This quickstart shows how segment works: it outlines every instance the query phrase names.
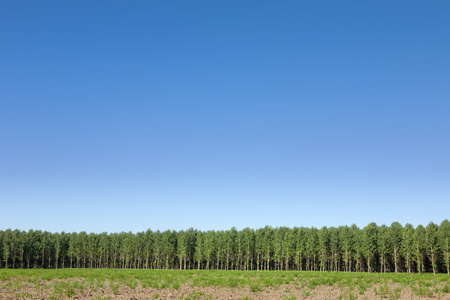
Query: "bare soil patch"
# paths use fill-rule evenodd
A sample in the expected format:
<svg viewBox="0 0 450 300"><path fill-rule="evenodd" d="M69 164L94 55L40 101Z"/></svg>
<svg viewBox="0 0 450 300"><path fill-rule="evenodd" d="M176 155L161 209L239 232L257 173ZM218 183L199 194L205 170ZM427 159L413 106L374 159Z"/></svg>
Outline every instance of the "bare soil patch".
<svg viewBox="0 0 450 300"><path fill-rule="evenodd" d="M2 282L2 289L0 289L0 299L37 299L48 300L61 299L105 299L136 300L176 299L185 300L208 299L246 300L267 299L289 300L302 299L376 299L435 299L450 300L450 293L434 293L431 289L427 295L417 295L408 287L403 287L399 284L392 283L388 286L375 285L364 291L335 286L317 286L313 289L306 286L300 286L296 284L286 284L275 287L263 287L257 291L252 290L249 286L243 287L202 287L187 285L181 285L178 289L170 288L158 289L149 287L145 288L138 286L133 289L128 286L118 286L108 281L92 284L80 278L33 281L20 278L16 278Z"/></svg>

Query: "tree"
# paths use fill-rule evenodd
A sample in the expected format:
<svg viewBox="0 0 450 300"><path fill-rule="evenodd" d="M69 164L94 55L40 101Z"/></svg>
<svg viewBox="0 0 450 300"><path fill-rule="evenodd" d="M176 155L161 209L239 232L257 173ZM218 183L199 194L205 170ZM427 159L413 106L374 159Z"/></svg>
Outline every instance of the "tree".
<svg viewBox="0 0 450 300"><path fill-rule="evenodd" d="M421 224L415 229L410 223L403 227L396 221L389 226L370 223L361 230L356 225L316 229L316 228L295 228L281 227L274 229L268 226L255 230L248 228L239 231L234 228L224 231L198 231L191 228L185 231L155 231L110 233L54 233L37 230L24 231L8 229L0 232L0 268L61 268L68 267L111 268L219 269L248 270L293 270L350 271L387 272L391 271L402 272L443 272L450 273L450 221L444 220L439 226L431 222L425 229Z"/></svg>
<svg viewBox="0 0 450 300"><path fill-rule="evenodd" d="M372 272L373 268L373 262L377 251L378 229L377 225L374 223L370 223L370 224L366 226L363 230L363 239L364 247L363 245L364 252L367 262L367 269L368 273Z"/></svg>
<svg viewBox="0 0 450 300"><path fill-rule="evenodd" d="M111 267L116 268L118 267L119 255L120 240L119 235L118 233L115 233L110 236L110 241L109 243L111 247Z"/></svg>
<svg viewBox="0 0 450 300"><path fill-rule="evenodd" d="M208 270L210 269L210 265L213 261L214 260L214 256L216 253L215 231L211 230L213 231L208 231L205 233L204 240L204 252L206 261L206 265L205 269Z"/></svg>
<svg viewBox="0 0 450 300"><path fill-rule="evenodd" d="M318 241L318 229L313 227L308 230L306 246L307 258L307 269L310 271L316 271L317 256L319 244Z"/></svg>
<svg viewBox="0 0 450 300"><path fill-rule="evenodd" d="M223 270L224 266L224 262L226 255L225 236L224 231L217 231L216 234L216 248L217 254L216 252L217 262L216 269L219 269L219 263L220 265L220 269Z"/></svg>
<svg viewBox="0 0 450 300"><path fill-rule="evenodd" d="M148 229L145 233L145 243L144 250L145 264L145 268L151 268L152 257L153 253L154 243L154 236L152 230Z"/></svg>
<svg viewBox="0 0 450 300"><path fill-rule="evenodd" d="M204 249L205 251L204 240L205 240L204 233L200 232L197 235L197 241L195 251L195 259L197 262L197 269L199 270L203 261L204 257Z"/></svg>
<svg viewBox="0 0 450 300"><path fill-rule="evenodd" d="M343 252L342 254L344 259L345 271L350 273L351 269L352 265L351 265L353 254L353 236L352 238L353 229L347 226L341 226L343 227L339 227L339 238L341 242L341 247Z"/></svg>
<svg viewBox="0 0 450 300"><path fill-rule="evenodd" d="M329 233L327 227L323 226L318 232L318 239L320 255L320 271L325 271L326 269L328 257L329 247L330 238L329 237Z"/></svg>
<svg viewBox="0 0 450 300"><path fill-rule="evenodd" d="M302 271L303 269L303 263L304 257L306 250L306 243L307 229L303 227L294 229L295 233L296 246L295 249L296 253L296 257L295 262L298 270Z"/></svg>
<svg viewBox="0 0 450 300"><path fill-rule="evenodd" d="M381 268L380 272L382 273L386 273L387 269L387 264L390 251L391 253L390 234L390 228L383 224L379 229L378 234L378 248L380 259L380 268Z"/></svg>
<svg viewBox="0 0 450 300"><path fill-rule="evenodd" d="M89 262L90 268L93 268L94 263L96 259L96 257L98 246L97 235L93 233L90 233L87 237L87 249L86 249Z"/></svg>
<svg viewBox="0 0 450 300"><path fill-rule="evenodd" d="M99 235L98 244L98 248L97 252L98 258L98 266L101 268L108 265L109 256L110 252L110 245L108 235L105 231Z"/></svg>
<svg viewBox="0 0 450 300"><path fill-rule="evenodd" d="M41 230L37 230L33 232L30 248L30 250L33 256L33 267L37 268L38 266L43 267L43 265L38 263L40 259L43 259L41 257L43 245L42 244L42 237L43 233Z"/></svg>
<svg viewBox="0 0 450 300"><path fill-rule="evenodd" d="M188 269L191 269L191 264L194 265L194 258L197 240L198 231L193 229L194 228L190 228L187 232L188 238L188 251L187 255L188 259Z"/></svg>
<svg viewBox="0 0 450 300"><path fill-rule="evenodd" d="M274 232L275 241L274 242L274 256L276 264L276 269L278 270L283 269L283 261L284 263L283 254L283 241L285 233L285 229L286 228L282 227L280 228L276 228Z"/></svg>
<svg viewBox="0 0 450 300"><path fill-rule="evenodd" d="M252 270L253 268L253 260L254 244L255 240L254 233L253 229L248 228L244 228L242 231L243 243L243 252L245 263L245 270Z"/></svg>
<svg viewBox="0 0 450 300"><path fill-rule="evenodd" d="M4 234L3 237L3 257L5 264L5 268L8 268L8 264L10 252L10 248L11 238L12 233L11 229L7 229Z"/></svg>
<svg viewBox="0 0 450 300"><path fill-rule="evenodd" d="M264 233L263 229L257 229L255 232L255 245L256 263L256 267L258 272L261 268L262 269L261 265L263 254L264 248Z"/></svg>
<svg viewBox="0 0 450 300"><path fill-rule="evenodd" d="M398 268L400 257L400 252L402 240L402 233L403 229L402 225L397 222L393 222L390 227L389 230L389 238L393 253L395 272L396 273L398 272Z"/></svg>
<svg viewBox="0 0 450 300"><path fill-rule="evenodd" d="M61 236L59 233L55 233L54 235L53 233L53 241L52 241L55 247L55 268L58 269L58 265L61 249Z"/></svg>
<svg viewBox="0 0 450 300"><path fill-rule="evenodd" d="M447 271L447 275L448 273L450 276L450 223L447 219L443 221L442 222L439 227L439 245L442 252L443 257Z"/></svg>
<svg viewBox="0 0 450 300"><path fill-rule="evenodd" d="M177 250L177 254L179 261L179 269L183 269L183 261L184 263L184 269L186 269L187 252L188 242L188 237L184 230L181 230L177 235L177 242L178 240L177 246L178 244Z"/></svg>
<svg viewBox="0 0 450 300"><path fill-rule="evenodd" d="M438 227L435 223L431 222L427 225L426 230L426 242L427 248L426 252L432 264L433 274L436 274L437 267L438 245Z"/></svg>
<svg viewBox="0 0 450 300"><path fill-rule="evenodd" d="M411 273L413 260L413 247L414 229L412 225L410 224L406 224L403 230L402 239L402 252L406 262L407 273Z"/></svg>
<svg viewBox="0 0 450 300"><path fill-rule="evenodd" d="M145 250L146 239L145 232L138 232L136 235L136 243L135 262L135 268L141 268L145 267L143 266L145 261L145 253L144 248Z"/></svg>
<svg viewBox="0 0 450 300"><path fill-rule="evenodd" d="M274 236L274 231L273 227L265 226L263 230L264 231L263 248L263 258L265 262L265 270L270 270L270 263L272 256L273 252Z"/></svg>
<svg viewBox="0 0 450 300"><path fill-rule="evenodd" d="M162 236L161 232L158 229L155 233L154 231L154 243L153 254L154 260L153 267L159 269L161 268L161 261L163 253Z"/></svg>
<svg viewBox="0 0 450 300"><path fill-rule="evenodd" d="M285 262L285 269L287 272L290 268L289 267L291 260L295 253L295 245L296 247L294 232L291 228L286 228L283 240L283 247L282 251Z"/></svg>
<svg viewBox="0 0 450 300"><path fill-rule="evenodd" d="M362 272L363 270L363 250L364 252L363 243L363 235L361 230L354 224L352 226L352 243L354 247L355 257L356 260L355 269L356 272Z"/></svg>
<svg viewBox="0 0 450 300"><path fill-rule="evenodd" d="M162 239L163 255L162 255L165 259L165 268L167 269L171 268L172 265L174 260L174 256L176 252L177 243L176 240L176 233L173 231L167 230L162 233Z"/></svg>
<svg viewBox="0 0 450 300"><path fill-rule="evenodd" d="M17 244L19 253L18 256L20 263L20 267L23 268L24 268L25 258L25 249L27 240L26 237L27 233L24 231L19 231L18 234Z"/></svg>
<svg viewBox="0 0 450 300"><path fill-rule="evenodd" d="M426 230L422 225L418 225L414 233L413 240L413 245L414 249L413 251L415 260L417 264L417 270L420 274L421 273L425 271L425 263L424 265L425 258L426 234Z"/></svg>
<svg viewBox="0 0 450 300"><path fill-rule="evenodd" d="M81 260L83 263L82 268L86 268L87 247L87 233L84 231L82 231L77 235L76 248L77 268L81 267Z"/></svg>
<svg viewBox="0 0 450 300"><path fill-rule="evenodd" d="M340 244L340 240L339 229L334 227L329 228L330 236L330 247L332 262L332 270L336 272L341 270L340 269L340 251L341 253Z"/></svg>

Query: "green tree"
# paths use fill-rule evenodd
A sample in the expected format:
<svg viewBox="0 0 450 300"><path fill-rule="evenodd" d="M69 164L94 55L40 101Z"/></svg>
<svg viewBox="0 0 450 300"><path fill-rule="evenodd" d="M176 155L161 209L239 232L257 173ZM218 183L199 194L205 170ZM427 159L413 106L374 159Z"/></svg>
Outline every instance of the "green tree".
<svg viewBox="0 0 450 300"><path fill-rule="evenodd" d="M226 253L225 234L223 230L221 231L217 231L216 234L216 248L217 254L216 252L217 260L217 264L216 269L220 269L223 270L224 268L224 262L226 257Z"/></svg>
<svg viewBox="0 0 450 300"><path fill-rule="evenodd" d="M214 230L210 230L205 233L204 238L204 251L206 262L205 270L209 270L211 268L210 264L212 264L214 260L214 256L216 253L216 249L215 232Z"/></svg>
<svg viewBox="0 0 450 300"><path fill-rule="evenodd" d="M87 249L86 249L89 262L90 268L93 268L96 257L98 246L97 235L93 233L90 233L87 237Z"/></svg>
<svg viewBox="0 0 450 300"><path fill-rule="evenodd" d="M318 241L319 247L320 271L326 271L327 263L328 259L329 247L330 240L328 228L324 226L318 232Z"/></svg>
<svg viewBox="0 0 450 300"><path fill-rule="evenodd" d="M98 258L98 263L97 263L100 268L107 266L108 266L109 257L110 251L110 239L107 234L108 233L104 232L99 235L98 242L98 248L97 252Z"/></svg>
<svg viewBox="0 0 450 300"><path fill-rule="evenodd" d="M58 265L61 251L61 236L59 233L55 233L54 235L53 233L53 241L52 241L54 245L55 253L55 268L58 269Z"/></svg>
<svg viewBox="0 0 450 300"><path fill-rule="evenodd" d="M8 268L8 263L10 254L10 250L11 238L12 233L11 229L8 229L4 232L3 237L3 259L5 263L5 268Z"/></svg>
<svg viewBox="0 0 450 300"><path fill-rule="evenodd" d="M291 228L286 228L283 240L283 247L282 251L285 262L285 270L287 271L290 269L289 266L293 256L294 256L295 252L295 248L296 244L294 232Z"/></svg>
<svg viewBox="0 0 450 300"><path fill-rule="evenodd" d="M380 260L380 272L382 273L386 273L387 269L387 265L389 254L392 250L391 251L390 236L390 228L383 224L379 229L378 234L378 248Z"/></svg>
<svg viewBox="0 0 450 300"><path fill-rule="evenodd" d="M432 264L433 274L436 274L437 267L438 251L438 227L435 223L431 222L427 225L426 230L426 246L427 244L426 252Z"/></svg>
<svg viewBox="0 0 450 300"><path fill-rule="evenodd" d="M372 272L376 253L377 251L378 229L377 225L374 223L370 223L370 224L366 226L363 230L363 239L364 247L363 245L364 252L367 262L367 269L368 273Z"/></svg>
<svg viewBox="0 0 450 300"><path fill-rule="evenodd" d="M339 229L334 227L330 227L332 228L329 228L330 238L330 242L331 260L332 270L336 272L341 270L340 269L341 262L340 255L341 250L340 247L340 240Z"/></svg>
<svg viewBox="0 0 450 300"><path fill-rule="evenodd" d="M263 230L264 231L263 244L263 257L265 264L265 270L270 270L270 263L272 256L274 252L273 248L274 246L274 231L273 227L265 226Z"/></svg>
<svg viewBox="0 0 450 300"><path fill-rule="evenodd" d="M253 229L248 228L244 228L242 232L243 240L243 254L245 262L245 270L252 270L253 268L253 257L255 238Z"/></svg>
<svg viewBox="0 0 450 300"><path fill-rule="evenodd" d="M263 229L257 229L255 232L255 244L256 264L256 268L258 272L261 268L262 269L261 265L263 254L264 248L264 233Z"/></svg>
<svg viewBox="0 0 450 300"><path fill-rule="evenodd" d="M416 229L415 230L413 238L413 243L414 251L413 249L414 257L414 258L417 264L417 270L420 274L421 273L425 271L425 266L426 236L426 230L422 225L418 225Z"/></svg>
<svg viewBox="0 0 450 300"><path fill-rule="evenodd" d="M82 261L82 268L86 268L87 248L87 234L85 231L81 231L77 236L77 243L76 241L77 250L76 254L77 260L77 267L81 267L81 263Z"/></svg>
<svg viewBox="0 0 450 300"><path fill-rule="evenodd" d="M440 248L442 251L443 258L447 272L450 276L450 224L449 220L445 219L447 220L442 221L439 227L439 242Z"/></svg>
<svg viewBox="0 0 450 300"><path fill-rule="evenodd" d="M282 227L274 229L268 226L255 230L248 228L239 231L234 228L224 231L199 231L192 229L178 232L167 230L163 232L149 230L134 234L130 232L114 233L54 233L37 230L24 231L8 229L0 232L0 268L62 268L66 267L115 268L215 269L254 270L304 270L341 271L382 271L412 272L417 268L418 272L432 271L450 273L450 221L444 220L439 226L431 222L425 229L421 224L415 229L410 223L403 227L395 221L390 227L370 223L362 230L355 225L317 229L313 228L294 228Z"/></svg>
<svg viewBox="0 0 450 300"><path fill-rule="evenodd" d="M299 228L294 228L295 233L295 237L296 245L295 249L296 253L295 263L296 265L296 269L302 271L303 269L303 262L306 250L306 243L307 229L303 227Z"/></svg>
<svg viewBox="0 0 450 300"><path fill-rule="evenodd" d="M307 231L306 251L307 253L307 261L306 265L308 270L311 271L316 271L316 267L318 252L319 244L318 233L318 229L313 227Z"/></svg>
<svg viewBox="0 0 450 300"><path fill-rule="evenodd" d="M145 264L145 268L151 268L151 263L153 260L152 256L153 254L154 242L154 238L153 231L149 229L145 231L145 244L144 248Z"/></svg>
<svg viewBox="0 0 450 300"><path fill-rule="evenodd" d="M119 250L120 246L120 238L118 233L115 233L110 235L110 242L109 242L111 249L110 253L111 257L110 256L111 267L114 268L118 268L119 266L118 261L119 263L119 258L120 254Z"/></svg>
<svg viewBox="0 0 450 300"><path fill-rule="evenodd" d="M351 264L353 256L353 251L354 247L353 244L353 240L354 240L352 236L353 232L353 228L346 226L342 226L340 227L339 228L339 239L341 242L342 255L344 260L345 271L349 273L352 269L352 264Z"/></svg>
<svg viewBox="0 0 450 300"><path fill-rule="evenodd" d="M195 251L195 259L197 263L197 267L198 271L200 269L205 256L204 252L205 248L204 243L205 238L204 233L200 232L198 232L196 242L197 240Z"/></svg>
<svg viewBox="0 0 450 300"><path fill-rule="evenodd" d="M164 256L165 260L165 268L167 269L171 268L172 264L175 259L176 247L177 247L176 234L174 231L167 230L162 233L163 258Z"/></svg>
<svg viewBox="0 0 450 300"><path fill-rule="evenodd" d="M145 232L138 232L136 235L136 244L135 263L135 268L144 268L145 256L145 247L146 239Z"/></svg>
<svg viewBox="0 0 450 300"><path fill-rule="evenodd" d="M358 272L362 272L364 266L363 262L364 242L362 231L354 224L352 226L352 242L354 249L354 253L356 263L355 266L355 271Z"/></svg>
<svg viewBox="0 0 450 300"><path fill-rule="evenodd" d="M193 267L194 265L194 258L197 240L198 231L193 229L194 228L191 228L186 232L188 236L188 250L187 254L188 260L188 269L191 269L191 263Z"/></svg>
<svg viewBox="0 0 450 300"><path fill-rule="evenodd" d="M178 232L177 237L178 244L177 251L177 256L179 260L179 269L182 269L184 264L184 269L186 269L186 265L188 246L188 236L184 230L182 230Z"/></svg>
<svg viewBox="0 0 450 300"><path fill-rule="evenodd" d="M413 253L414 247L413 243L414 235L414 229L412 225L410 224L406 224L403 230L402 239L402 252L405 259L407 272L411 273L412 269L413 257Z"/></svg>
<svg viewBox="0 0 450 300"><path fill-rule="evenodd" d="M277 270L283 269L283 261L284 263L283 254L283 241L285 233L285 229L286 228L282 227L280 228L276 228L274 232L274 239L275 237L274 244L274 256Z"/></svg>
<svg viewBox="0 0 450 300"><path fill-rule="evenodd" d="M402 240L402 235L403 229L402 225L397 222L393 222L390 227L389 230L389 236L390 242L393 252L394 265L395 269L395 273L399 272L398 271L398 265L399 265Z"/></svg>

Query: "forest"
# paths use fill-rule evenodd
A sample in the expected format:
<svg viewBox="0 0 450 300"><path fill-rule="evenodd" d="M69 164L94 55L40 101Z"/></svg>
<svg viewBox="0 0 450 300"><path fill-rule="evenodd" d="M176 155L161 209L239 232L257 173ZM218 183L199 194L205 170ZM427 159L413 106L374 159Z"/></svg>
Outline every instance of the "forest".
<svg viewBox="0 0 450 300"><path fill-rule="evenodd" d="M415 228L410 223L403 226L396 221L389 226L370 223L362 229L355 225L349 226L313 228L297 227L293 228L283 227L274 228L267 226L256 230L248 228L241 230L236 229L213 231L203 231L192 229L177 231L153 231L149 229L144 232L98 233L77 232L69 233L54 233L38 230L21 231L8 229L0 231L0 268L111 268L134 269L194 269L217 270L279 270L365 272L450 273L450 222L445 220L439 225L431 222L426 226L419 225Z"/></svg>

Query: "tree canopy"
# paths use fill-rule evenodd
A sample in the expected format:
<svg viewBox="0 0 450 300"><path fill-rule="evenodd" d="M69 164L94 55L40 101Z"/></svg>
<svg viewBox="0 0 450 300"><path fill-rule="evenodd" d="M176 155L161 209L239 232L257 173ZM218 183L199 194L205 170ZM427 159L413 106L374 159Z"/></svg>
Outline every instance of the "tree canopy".
<svg viewBox="0 0 450 300"><path fill-rule="evenodd" d="M450 222L446 219L439 225L431 222L425 227L420 225L415 228L410 224L403 226L396 221L389 226L371 223L362 229L355 225L349 226L313 228L299 227L292 228L284 227L274 228L267 226L256 230L251 228L201 231L192 229L177 231L153 231L149 229L135 234L131 232L111 233L54 233L38 230L23 231L7 229L0 232L0 268L125 268L182 269L257 270L307 270L330 271L381 272L441 272L450 273Z"/></svg>

